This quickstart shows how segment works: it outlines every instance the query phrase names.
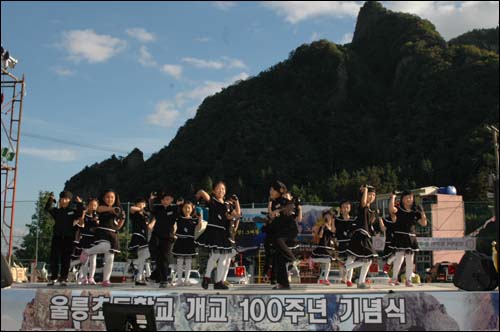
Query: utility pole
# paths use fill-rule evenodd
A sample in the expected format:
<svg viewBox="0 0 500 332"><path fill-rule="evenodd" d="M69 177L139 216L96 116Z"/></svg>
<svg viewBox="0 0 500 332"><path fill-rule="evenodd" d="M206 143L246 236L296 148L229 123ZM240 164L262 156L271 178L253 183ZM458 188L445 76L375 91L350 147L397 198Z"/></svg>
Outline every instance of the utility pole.
<svg viewBox="0 0 500 332"><path fill-rule="evenodd" d="M35 264L39 263L38 262L38 244L39 236L40 218L40 202L41 201L37 202L37 222L36 235L35 254Z"/></svg>
<svg viewBox="0 0 500 332"><path fill-rule="evenodd" d="M494 150L495 158L495 174L493 183L494 185L494 209L496 226L496 247L497 253L499 250L499 242L500 244L499 236L500 232L499 231L499 176L499 153L498 132L498 128L491 125L487 125L486 128L492 133Z"/></svg>

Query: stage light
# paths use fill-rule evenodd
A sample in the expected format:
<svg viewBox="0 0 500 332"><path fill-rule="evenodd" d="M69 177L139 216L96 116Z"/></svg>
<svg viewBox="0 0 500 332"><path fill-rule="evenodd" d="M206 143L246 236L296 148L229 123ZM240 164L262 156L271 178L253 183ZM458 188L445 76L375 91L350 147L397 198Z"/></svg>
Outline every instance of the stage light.
<svg viewBox="0 0 500 332"><path fill-rule="evenodd" d="M1 153L1 157L7 161L13 161L15 156L15 153L9 150L9 148L2 148Z"/></svg>
<svg viewBox="0 0 500 332"><path fill-rule="evenodd" d="M9 51L5 50L2 45L1 50L1 52L2 68L6 68L4 69L10 68L14 68L18 62L19 61L11 56L10 55Z"/></svg>

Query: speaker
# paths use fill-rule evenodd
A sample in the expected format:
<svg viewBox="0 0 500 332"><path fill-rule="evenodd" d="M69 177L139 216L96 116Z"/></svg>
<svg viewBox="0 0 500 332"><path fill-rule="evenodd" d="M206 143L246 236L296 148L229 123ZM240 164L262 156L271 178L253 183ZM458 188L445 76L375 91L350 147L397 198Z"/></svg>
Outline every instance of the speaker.
<svg viewBox="0 0 500 332"><path fill-rule="evenodd" d="M9 286L12 284L13 280L9 265L6 260L2 253L1 258L1 288L4 288Z"/></svg>
<svg viewBox="0 0 500 332"><path fill-rule="evenodd" d="M494 290L498 285L498 274L490 257L475 251L467 251L462 258L457 266L456 271L453 278L453 282L455 286L463 290L470 291L485 291Z"/></svg>

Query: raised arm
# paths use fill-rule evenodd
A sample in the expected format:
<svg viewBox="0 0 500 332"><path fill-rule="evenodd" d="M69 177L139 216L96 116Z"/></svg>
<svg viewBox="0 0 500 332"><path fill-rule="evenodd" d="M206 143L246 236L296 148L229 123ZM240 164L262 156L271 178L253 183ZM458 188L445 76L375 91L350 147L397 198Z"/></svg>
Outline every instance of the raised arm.
<svg viewBox="0 0 500 332"><path fill-rule="evenodd" d="M210 195L206 192L203 190L199 190L195 195L195 197L198 201L200 198L207 202L211 201L210 200Z"/></svg>
<svg viewBox="0 0 500 332"><path fill-rule="evenodd" d="M154 205L153 203L155 198L157 197L153 191L152 193L151 191L150 196L148 200L148 203L149 211L153 212L154 210Z"/></svg>
<svg viewBox="0 0 500 332"><path fill-rule="evenodd" d="M301 223L303 219L302 208L302 206L300 205L298 205L297 210L297 215L295 219L296 222Z"/></svg>
<svg viewBox="0 0 500 332"><path fill-rule="evenodd" d="M362 185L364 186L361 186L360 190L362 194L362 196L360 202L361 207L363 208L367 207L368 203L367 204L368 198L368 187L366 185Z"/></svg>
<svg viewBox="0 0 500 332"><path fill-rule="evenodd" d="M115 213L114 207L110 207L102 205L100 205L99 207L98 205L97 212L100 213L104 213L108 212Z"/></svg>
<svg viewBox="0 0 500 332"><path fill-rule="evenodd" d="M417 208L417 212L420 213L420 217L417 221L422 227L426 227L427 225L427 218L424 210L422 206L423 205L418 205Z"/></svg>
<svg viewBox="0 0 500 332"><path fill-rule="evenodd" d="M130 208L130 212L131 214L135 214L136 212L140 212L142 209L138 207L134 206L131 206Z"/></svg>
<svg viewBox="0 0 500 332"><path fill-rule="evenodd" d="M54 196L53 193L51 193L48 198L46 204L44 208L44 210L48 213L53 217L54 217L54 204L56 201Z"/></svg>
<svg viewBox="0 0 500 332"><path fill-rule="evenodd" d="M233 195L235 198L235 211L234 211L238 218L241 217L241 209L239 199L235 196L237 195Z"/></svg>
<svg viewBox="0 0 500 332"><path fill-rule="evenodd" d="M382 217L378 216L380 228L381 232L385 233L387 228L386 227Z"/></svg>
<svg viewBox="0 0 500 332"><path fill-rule="evenodd" d="M397 214L397 209L395 206L395 201L396 195L393 193L392 192L390 197L389 204L389 208L388 206L390 216L392 221L395 222L397 221L396 212Z"/></svg>

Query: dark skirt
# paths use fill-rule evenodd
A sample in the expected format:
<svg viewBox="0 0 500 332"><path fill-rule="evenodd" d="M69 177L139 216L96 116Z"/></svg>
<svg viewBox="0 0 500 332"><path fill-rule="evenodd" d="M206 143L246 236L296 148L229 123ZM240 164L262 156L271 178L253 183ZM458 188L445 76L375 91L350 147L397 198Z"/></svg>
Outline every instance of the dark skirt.
<svg viewBox="0 0 500 332"><path fill-rule="evenodd" d="M194 256L198 254L195 249L194 236L190 236L183 235L183 237L179 236L175 242L172 252L173 256Z"/></svg>
<svg viewBox="0 0 500 332"><path fill-rule="evenodd" d="M347 249L349 248L351 239L337 239L338 247L337 253L337 257L341 259L341 260L345 260L347 256Z"/></svg>
<svg viewBox="0 0 500 332"><path fill-rule="evenodd" d="M208 223L206 229L194 243L199 246L207 248L212 250L216 250L220 251L224 253L228 253L232 251L233 247L229 239L227 230L223 227L218 226Z"/></svg>
<svg viewBox="0 0 500 332"><path fill-rule="evenodd" d="M391 256L395 254L394 250L392 247L392 242L390 241L386 241L385 244L383 253L381 257L384 260L388 260Z"/></svg>
<svg viewBox="0 0 500 332"><path fill-rule="evenodd" d="M379 256L374 249L371 236L366 233L366 231L357 229L353 232L349 248L347 249L347 253L359 259L371 259Z"/></svg>
<svg viewBox="0 0 500 332"><path fill-rule="evenodd" d="M323 246L318 245L315 248L312 252L312 257L315 258L328 258L332 261L336 259L335 254L335 250L333 247Z"/></svg>
<svg viewBox="0 0 500 332"><path fill-rule="evenodd" d="M91 248L94 244L95 240L95 236L93 233L92 235L88 234L82 234L79 245L82 249L86 249Z"/></svg>
<svg viewBox="0 0 500 332"><path fill-rule="evenodd" d="M415 252L419 251L418 243L417 242L417 238L415 234L406 233L397 231L395 231L394 234L390 248L394 251L402 251Z"/></svg>
<svg viewBox="0 0 500 332"><path fill-rule="evenodd" d="M119 253L120 251L120 247L119 242L118 235L116 231L106 230L101 228L97 228L96 233L94 245L96 245L102 242L107 241L110 243L111 247L110 252L113 253Z"/></svg>
<svg viewBox="0 0 500 332"><path fill-rule="evenodd" d="M137 254L138 249L140 249L148 247L148 243L146 237L143 236L145 235L134 233L129 244L128 249L131 253L136 254Z"/></svg>

